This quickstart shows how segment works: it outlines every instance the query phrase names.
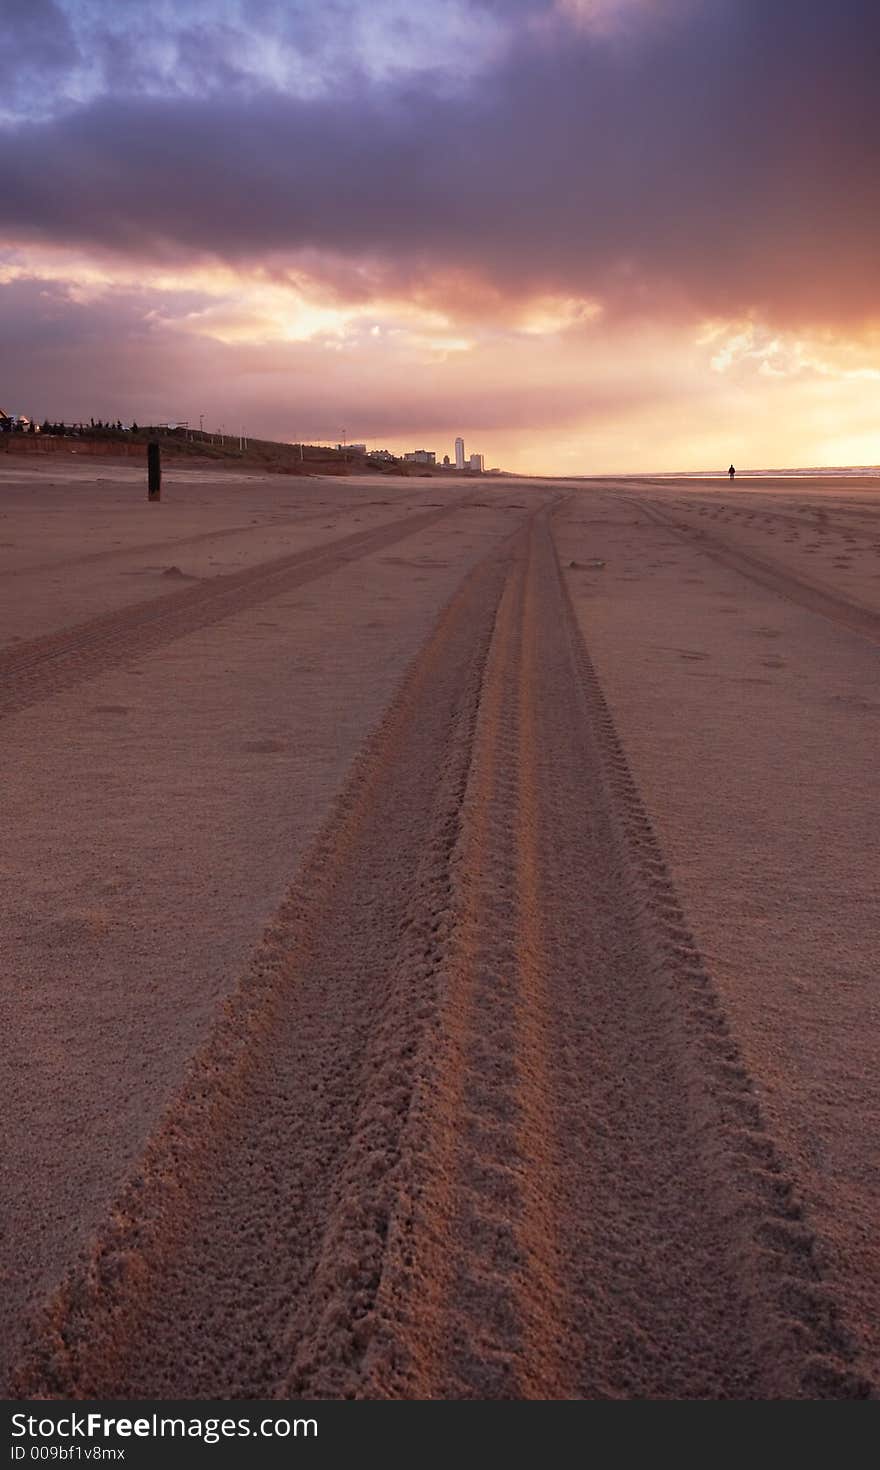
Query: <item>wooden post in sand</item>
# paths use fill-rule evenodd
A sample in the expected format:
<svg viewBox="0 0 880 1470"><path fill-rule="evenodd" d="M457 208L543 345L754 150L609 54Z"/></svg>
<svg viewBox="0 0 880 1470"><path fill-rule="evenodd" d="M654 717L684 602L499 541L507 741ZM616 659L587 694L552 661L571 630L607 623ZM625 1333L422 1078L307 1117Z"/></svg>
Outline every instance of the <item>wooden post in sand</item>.
<svg viewBox="0 0 880 1470"><path fill-rule="evenodd" d="M147 447L148 469L148 498L150 502L161 500L161 467L160 446L158 441L150 441Z"/></svg>

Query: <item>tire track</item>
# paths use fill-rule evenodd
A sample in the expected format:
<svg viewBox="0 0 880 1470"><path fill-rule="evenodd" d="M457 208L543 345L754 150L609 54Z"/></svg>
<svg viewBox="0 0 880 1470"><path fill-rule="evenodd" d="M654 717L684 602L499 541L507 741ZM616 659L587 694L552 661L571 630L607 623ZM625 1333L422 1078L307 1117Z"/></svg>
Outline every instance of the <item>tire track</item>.
<svg viewBox="0 0 880 1470"><path fill-rule="evenodd" d="M863 1397L872 1393L820 1269L820 1250L766 1128L749 1079L679 905L564 589L546 513L539 511L523 531L477 566L447 608L362 758L259 954L98 1239L34 1328L11 1385L20 1397L714 1398Z"/></svg>
<svg viewBox="0 0 880 1470"><path fill-rule="evenodd" d="M267 529L263 523L258 528L249 523L227 527L211 532L204 532L178 538L132 545L119 545L61 560L19 565L4 570L4 577L8 579L28 576L41 573L66 572L74 568L97 564L117 558L134 555L147 555L157 552L174 550L253 531L257 529Z"/></svg>
<svg viewBox="0 0 880 1470"><path fill-rule="evenodd" d="M635 1328L641 1334L660 1302L677 1313L694 1361L693 1394L708 1397L876 1398L877 1390L860 1372L858 1339L843 1320L834 1293L822 1276L823 1249L763 1119L755 1090L686 920L579 629L556 563L576 689L584 714L581 729L589 729L604 813L602 843L615 855L609 867L630 905L630 922L645 959L618 972L629 983L614 999L629 1003L616 1014L628 1031L616 1074L632 1088L651 1162L660 1177L647 1194L636 1184L632 1196L643 1215L646 1202L656 1218L658 1262L686 1224L687 1240L674 1248L677 1270L687 1267L670 1294L664 1271L651 1287ZM680 1365L671 1352L668 1362L651 1396L681 1396ZM607 1164L618 1174L633 1162L631 1125ZM664 1195L674 1182L673 1217L663 1219ZM716 1289L724 1277L723 1252L731 1291L725 1304ZM739 1366L732 1350L740 1331L747 1347ZM706 1321L705 1309L714 1291L717 1305ZM684 1207L680 1216L674 1198L683 1187Z"/></svg>
<svg viewBox="0 0 880 1470"><path fill-rule="evenodd" d="M117 545L59 560L19 565L5 569L3 574L6 579L28 576L38 573L66 572L73 568L96 564L128 556L143 556L162 551L174 551L257 531L276 530L285 527L296 527L327 516L341 514L358 507L365 508L370 502L353 501L315 510L307 508L302 515L290 515L275 511L268 520L255 524L251 521L236 525L153 542Z"/></svg>
<svg viewBox="0 0 880 1470"><path fill-rule="evenodd" d="M288 1379L328 1395L351 1392L352 1362L366 1349L392 1194L403 1186L396 1146L434 1019L449 890L448 856L456 836L484 661L508 564L497 550L472 573L446 610L344 791L335 812L205 1052L194 1060L190 1078L92 1250L53 1302L35 1346L15 1378L16 1391L89 1397L111 1383L134 1394L274 1396Z"/></svg>
<svg viewBox="0 0 880 1470"><path fill-rule="evenodd" d="M531 540L524 537L500 603L481 693L457 839L449 860L453 919L442 958L444 981L404 1146L408 1167L407 1200L416 1202L395 1215L377 1297L378 1333L364 1362L359 1392L367 1397L430 1398L535 1398L575 1395L560 1324L566 1307L558 1269L558 1223L554 1197L560 1147L547 1079L546 1033L551 1026L538 952L533 843L517 818L524 776L518 752L532 737L519 724L518 706L528 669L523 647Z"/></svg>
<svg viewBox="0 0 880 1470"><path fill-rule="evenodd" d="M289 554L240 571L228 573L170 595L148 599L66 629L5 649L0 655L0 717L15 713L132 658L139 658L171 642L333 572L347 562L378 552L440 521L467 504L461 500L435 510L399 518L380 527L343 536L328 543Z"/></svg>
<svg viewBox="0 0 880 1470"><path fill-rule="evenodd" d="M716 1397L863 1396L869 1387L849 1365L856 1352L818 1270L819 1249L760 1117L753 1090L681 913L563 590L554 548L539 517L525 567L502 601L485 681L461 832L453 862L456 923L446 958L447 986L419 1123L410 1141L419 1211L390 1239L381 1302L386 1348L360 1390L372 1397Z"/></svg>
<svg viewBox="0 0 880 1470"><path fill-rule="evenodd" d="M820 501L800 513L782 511L767 505L767 492L737 492L734 502L694 497L673 503L676 510L703 512L709 513L711 519L719 519L722 513L751 521L776 521L806 534L825 533L843 538L855 537L876 545L880 532L880 516L863 511L861 518L873 519L877 523L874 529L853 525L850 521L832 519L825 504ZM839 510L839 502L834 508Z"/></svg>
<svg viewBox="0 0 880 1470"><path fill-rule="evenodd" d="M683 527L673 516L653 503L634 497L635 503L655 523L671 531L682 540L704 551L717 562L743 575L772 593L822 616L873 642L880 642L880 614L865 606L796 577L777 565L737 549L698 528Z"/></svg>

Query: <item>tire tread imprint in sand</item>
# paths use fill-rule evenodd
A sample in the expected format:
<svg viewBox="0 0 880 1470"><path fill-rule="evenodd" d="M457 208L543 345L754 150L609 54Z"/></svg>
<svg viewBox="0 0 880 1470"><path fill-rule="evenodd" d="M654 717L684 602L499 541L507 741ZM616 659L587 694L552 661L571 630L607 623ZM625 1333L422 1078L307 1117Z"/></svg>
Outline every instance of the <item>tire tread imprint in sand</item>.
<svg viewBox="0 0 880 1470"><path fill-rule="evenodd" d="M734 547L713 536L680 523L667 510L638 498L635 503L648 518L728 568L738 572L772 593L823 617L873 642L880 642L880 614L852 599L847 598L832 590L798 578L787 569L762 559L738 547Z"/></svg>
<svg viewBox="0 0 880 1470"><path fill-rule="evenodd" d="M235 572L224 574L165 597L148 599L0 652L0 717L13 714L127 661L150 653L174 641L339 569L349 561L376 553L448 517L467 502L452 502L441 509L416 513L366 531L354 533Z"/></svg>
<svg viewBox="0 0 880 1470"><path fill-rule="evenodd" d="M172 552L236 536L247 536L273 531L296 529L315 520L327 519L328 509L304 509L302 514L295 513L300 507L292 507L293 513L280 507L271 512L266 520L245 522L230 526L221 526L213 530L195 532L150 542L118 543L100 550L79 554L75 556L15 566L4 571L6 577L24 577L42 573L67 572L73 569L131 557L141 557L162 551ZM354 500L333 507L333 514L344 514L364 506L365 502Z"/></svg>
<svg viewBox="0 0 880 1470"><path fill-rule="evenodd" d="M547 517L539 512L525 531L474 569L445 611L350 780L255 962L98 1240L37 1323L13 1383L21 1396L416 1397L867 1397L856 1350L821 1274L816 1240L762 1120L758 1101L685 920L563 585Z"/></svg>
<svg viewBox="0 0 880 1470"><path fill-rule="evenodd" d="M17 1390L86 1396L109 1392L247 1396L302 1391L351 1394L367 1329L387 1225L383 1205L369 1202L373 1184L381 1197L397 1182L392 1141L405 1120L418 1048L413 1039L432 1015L431 988L442 941L446 857L454 836L482 667L506 570L505 552L496 549L471 574L446 609L388 713L355 767L333 813L233 1001L225 1012L98 1239L50 1304L16 1375ZM375 1147L382 1131L389 1135L380 1155Z"/></svg>
<svg viewBox="0 0 880 1470"><path fill-rule="evenodd" d="M822 1247L762 1116L754 1086L721 1006L708 969L690 931L651 822L632 775L599 680L588 653L568 594L565 590L565 621L585 711L585 725L591 727L600 764L612 845L620 859L617 874L633 896L635 918L647 953L654 955L654 997L663 997L674 1047L684 1065L678 1082L692 1088L686 1142L701 1158L710 1187L710 1205L718 1221L719 1243L726 1239L740 1297L739 1306L758 1370L752 1383L730 1384L727 1391L752 1397L875 1398L877 1390L860 1371L858 1338L844 1321L834 1291L821 1272ZM631 1003L626 1013L634 1019L638 1009Z"/></svg>

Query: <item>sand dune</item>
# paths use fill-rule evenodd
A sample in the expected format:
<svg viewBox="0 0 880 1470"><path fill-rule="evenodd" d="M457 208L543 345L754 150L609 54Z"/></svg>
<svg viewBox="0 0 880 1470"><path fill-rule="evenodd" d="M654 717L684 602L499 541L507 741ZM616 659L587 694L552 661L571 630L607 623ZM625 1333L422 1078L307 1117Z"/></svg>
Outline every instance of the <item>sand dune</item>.
<svg viewBox="0 0 880 1470"><path fill-rule="evenodd" d="M401 491L320 483L321 510L273 483L218 487L187 481L118 548L56 540L84 618L49 591L59 563L29 544L8 550L43 621L0 654L10 798L0 873L12 964L6 970L6 1381L13 1393L69 1397L867 1397L880 1381L875 1255L877 1009L872 1010L878 828L871 798L876 741L880 496L871 489L687 484L485 484ZM117 487L76 486L112 543L128 511ZM186 574L131 591L130 558L161 546L162 560ZM242 559L210 568L192 559L221 544ZM39 515L12 492L2 526Z"/></svg>

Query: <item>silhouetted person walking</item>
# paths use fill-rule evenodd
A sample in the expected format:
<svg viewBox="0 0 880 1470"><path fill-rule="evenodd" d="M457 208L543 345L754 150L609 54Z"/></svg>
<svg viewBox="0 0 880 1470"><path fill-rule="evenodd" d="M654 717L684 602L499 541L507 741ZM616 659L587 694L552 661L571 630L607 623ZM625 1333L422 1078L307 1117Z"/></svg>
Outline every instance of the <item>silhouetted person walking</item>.
<svg viewBox="0 0 880 1470"><path fill-rule="evenodd" d="M735 468L732 463L729 468L728 473L730 480L733 481L735 477L736 472Z"/></svg>

